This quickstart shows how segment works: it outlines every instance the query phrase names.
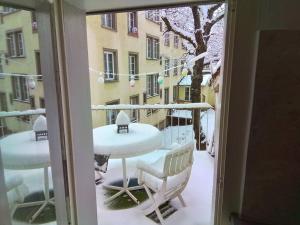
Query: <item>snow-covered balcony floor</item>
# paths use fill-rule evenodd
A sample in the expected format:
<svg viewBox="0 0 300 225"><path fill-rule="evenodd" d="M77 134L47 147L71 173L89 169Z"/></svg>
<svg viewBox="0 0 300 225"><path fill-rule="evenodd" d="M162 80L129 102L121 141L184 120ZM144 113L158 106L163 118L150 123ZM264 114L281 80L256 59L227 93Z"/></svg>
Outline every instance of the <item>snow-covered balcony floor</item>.
<svg viewBox="0 0 300 225"><path fill-rule="evenodd" d="M166 225L209 225L211 217L212 195L213 177L214 159L205 151L194 151L194 163L189 183L182 194L187 206L183 208L180 204L178 199L171 200L171 204L178 210L176 212L166 219ZM104 203L104 189L99 185L96 187L97 201L98 225L116 225L120 224L135 225L156 225L156 223L146 217L138 206L132 208L120 210L114 210L108 209ZM135 163L140 159L150 162L155 160L166 153L166 150L160 150L138 157L130 158L127 160L128 174L132 177L136 177ZM36 170L32 171L18 171L23 173L25 181L31 189L30 192L42 189L42 170ZM122 169L121 160L117 159L111 159L109 162L108 172L104 175L105 179L104 183L110 182L110 180L114 180L121 179L122 175ZM28 224L14 221L13 225L26 225ZM56 225L56 222L48 223L45 225Z"/></svg>

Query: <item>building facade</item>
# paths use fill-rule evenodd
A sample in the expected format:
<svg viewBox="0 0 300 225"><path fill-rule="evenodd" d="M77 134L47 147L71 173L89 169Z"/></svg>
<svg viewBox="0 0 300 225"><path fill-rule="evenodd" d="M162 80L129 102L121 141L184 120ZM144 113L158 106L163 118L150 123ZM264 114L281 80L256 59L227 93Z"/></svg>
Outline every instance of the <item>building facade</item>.
<svg viewBox="0 0 300 225"><path fill-rule="evenodd" d="M177 36L163 32L164 29L157 10L86 16L87 33L89 65L90 69L89 73L81 76L89 76L90 81L91 99L92 105L126 104L166 104L176 102L178 97L177 83L181 78L181 67L173 68L183 64L186 51L181 39ZM37 24L35 14L31 12L2 7L0 29L1 40L0 47L0 93L1 111L20 111L45 107L42 76L36 76L41 74L40 57ZM132 120L158 125L164 121L167 112L158 110L154 111L145 110L138 112L134 111L128 112ZM2 132L17 131L25 130L32 126L30 118L24 117L1 120ZM118 111L93 111L93 127L114 123ZM159 75L163 78L163 82L159 85L158 80Z"/></svg>

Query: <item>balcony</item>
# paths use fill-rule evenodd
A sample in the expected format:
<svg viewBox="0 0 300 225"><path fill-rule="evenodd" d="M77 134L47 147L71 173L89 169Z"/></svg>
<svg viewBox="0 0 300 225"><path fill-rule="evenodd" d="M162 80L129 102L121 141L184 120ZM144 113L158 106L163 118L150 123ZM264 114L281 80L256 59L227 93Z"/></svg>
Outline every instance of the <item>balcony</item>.
<svg viewBox="0 0 300 225"><path fill-rule="evenodd" d="M195 103L189 104L149 105L105 105L91 106L93 117L102 118L113 117L106 121L113 123L115 119L113 115L122 110L129 115L133 123L144 123L152 125L158 128L162 136L162 146L151 152L134 157L127 158L127 177L132 179L129 184L136 182L137 172L137 162L141 160L150 163L163 156L169 151L175 143L184 144L194 139L193 122L195 110L200 110L202 130L201 141L205 149L210 148L209 143L214 130L214 111L208 103ZM186 224L188 218L190 224L209 224L211 212L214 159L207 151L198 151L194 149L194 161L189 181L182 194L187 206L182 208L178 199L171 200L165 207L166 224L173 224L177 225ZM156 215L145 216L142 211L143 207L148 204L147 196L140 190L133 192L141 201L140 205L135 204L125 193L108 204L103 203L111 193L103 186L122 181L122 161L119 159L109 159L107 171L103 176L104 178L102 183L96 186L98 221L99 225L120 224L126 220L128 224L135 225L154 225L157 221ZM30 131L38 115L45 115L45 109L39 109L20 112L1 112L0 117L2 124L6 131L9 131L9 124L14 124L19 130L11 131L13 133L18 133L22 131ZM19 175L23 177L22 192L25 196L31 196L38 192L42 195L44 171L42 168L35 169L17 170L11 169L5 169L6 176L12 176ZM20 216L23 209L17 209L14 218L14 225L28 224L28 217L34 212L29 211L27 217ZM41 217L47 218L47 212L50 216L54 210L49 206ZM24 122L15 117L25 116L29 117L26 128ZM13 206L15 196L10 192L8 195ZM52 188L51 169L49 171L50 191ZM51 225L57 223L50 219L45 223ZM25 146L17 146L21 149L26 152ZM6 133L4 138L10 135ZM24 125L16 126L17 123ZM38 218L36 223L39 223ZM4 135L4 128L2 132Z"/></svg>

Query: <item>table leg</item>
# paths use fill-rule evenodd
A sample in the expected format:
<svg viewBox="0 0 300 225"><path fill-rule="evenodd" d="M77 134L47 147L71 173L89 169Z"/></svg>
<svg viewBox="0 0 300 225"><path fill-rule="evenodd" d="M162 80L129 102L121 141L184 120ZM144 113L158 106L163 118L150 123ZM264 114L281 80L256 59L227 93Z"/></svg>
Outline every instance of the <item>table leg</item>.
<svg viewBox="0 0 300 225"><path fill-rule="evenodd" d="M113 200L122 194L125 193L137 204L139 204L139 202L138 200L130 191L142 189L144 188L141 186L128 187L130 178L127 181L127 174L126 159L124 158L122 158L123 180L123 187L119 187L111 185L104 185L102 186L109 189L118 190L120 191L118 192L112 196L110 198L106 199L104 203L107 203Z"/></svg>
<svg viewBox="0 0 300 225"><path fill-rule="evenodd" d="M49 181L48 166L46 167L44 167L44 194L45 200L32 202L22 203L17 205L15 209L19 208L35 206L41 205L37 211L34 214L29 221L31 223L36 219L48 204L54 205L54 198L50 198L49 187Z"/></svg>

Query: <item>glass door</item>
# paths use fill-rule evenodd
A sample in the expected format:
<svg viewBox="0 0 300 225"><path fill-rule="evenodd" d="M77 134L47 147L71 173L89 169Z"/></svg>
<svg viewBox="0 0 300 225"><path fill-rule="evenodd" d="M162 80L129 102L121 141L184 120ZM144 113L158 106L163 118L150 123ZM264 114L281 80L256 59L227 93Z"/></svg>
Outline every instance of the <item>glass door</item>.
<svg viewBox="0 0 300 225"><path fill-rule="evenodd" d="M68 198L64 183L63 156L62 152L63 146L60 139L59 118L58 108L56 104L57 94L56 90L50 87L54 82L54 69L50 68L54 61L49 56L52 50L46 45L40 45L40 33L48 32L48 42L51 43L50 32L50 21L46 14L37 18L35 12L0 5L1 22L0 27L0 56L1 60L0 83L0 161L0 181L1 191L0 198L2 208L7 211L1 214L0 223L16 225L35 224L46 224L50 225L67 224L67 212L66 207ZM44 24L42 29L39 22ZM49 135L49 133L56 134L58 135ZM46 60L48 65L44 65Z"/></svg>

